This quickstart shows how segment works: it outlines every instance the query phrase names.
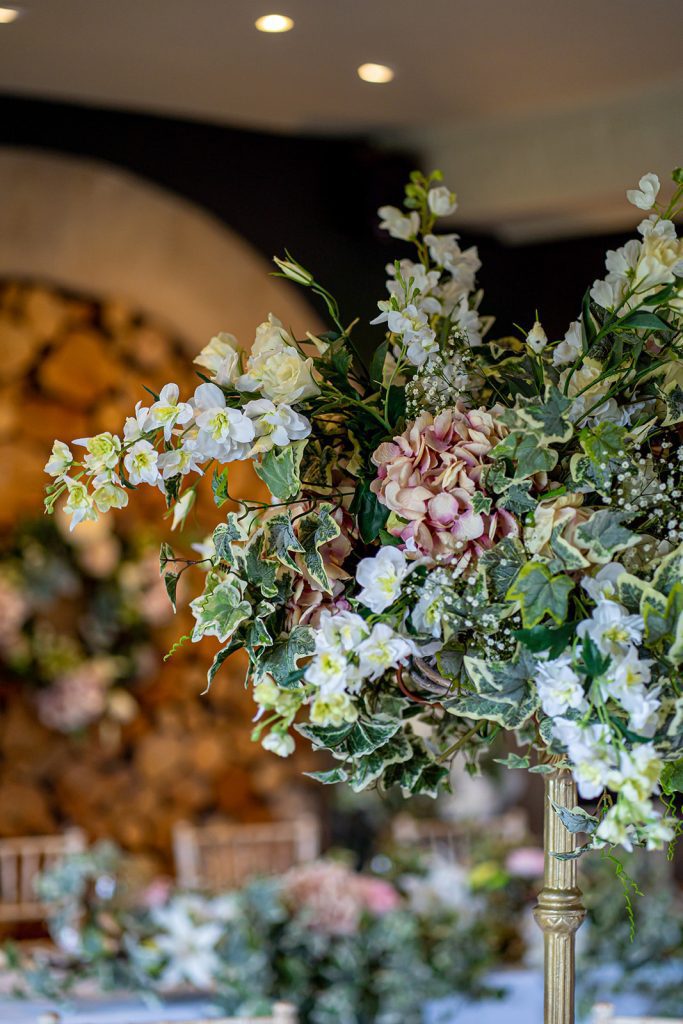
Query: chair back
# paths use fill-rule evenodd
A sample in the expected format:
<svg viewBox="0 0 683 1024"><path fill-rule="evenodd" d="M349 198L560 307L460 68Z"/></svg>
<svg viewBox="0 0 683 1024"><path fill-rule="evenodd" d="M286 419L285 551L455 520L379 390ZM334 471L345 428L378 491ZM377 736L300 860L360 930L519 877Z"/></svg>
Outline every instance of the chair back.
<svg viewBox="0 0 683 1024"><path fill-rule="evenodd" d="M290 821L249 824L235 824L221 823L199 826L181 822L174 827L173 842L177 881L181 887L218 891L239 887L251 877L280 874L295 865L317 859L320 847L320 834L318 822L313 816L306 815Z"/></svg>
<svg viewBox="0 0 683 1024"><path fill-rule="evenodd" d="M407 815L399 815L392 821L392 839L396 844L415 848L444 860L461 862L468 858L470 844L468 829L458 827L457 823L434 819L420 819Z"/></svg>
<svg viewBox="0 0 683 1024"><path fill-rule="evenodd" d="M613 1005L609 1003L599 1003L593 1006L591 1020L591 1024L683 1024L682 1018L666 1018L646 1016L631 1017L627 1017L615 1014Z"/></svg>
<svg viewBox="0 0 683 1024"><path fill-rule="evenodd" d="M15 837L0 839L0 922L41 921L45 919L47 907L38 897L35 888L36 877L54 866L67 855L83 852L86 848L86 837L80 829L73 829L56 835Z"/></svg>

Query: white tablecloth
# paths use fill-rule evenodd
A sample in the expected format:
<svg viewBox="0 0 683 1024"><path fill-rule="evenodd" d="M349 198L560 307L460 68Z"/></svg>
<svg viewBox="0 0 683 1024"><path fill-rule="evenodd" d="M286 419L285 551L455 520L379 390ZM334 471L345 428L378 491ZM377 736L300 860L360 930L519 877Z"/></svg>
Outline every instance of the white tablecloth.
<svg viewBox="0 0 683 1024"><path fill-rule="evenodd" d="M151 1006L130 997L117 998L112 994L99 1000L79 1000L68 1006L61 1007L44 1000L27 1002L0 998L0 1024L35 1024L40 1014L55 1010L60 1013L60 1024L159 1024L163 1022L179 1022L219 1015L207 1000L189 999ZM523 970L511 971L492 972L486 980L492 987L505 989L506 994L503 999L486 1000L473 1003L462 997L454 997L431 1004L425 1008L425 1024L502 1024L542 1024L543 1016L542 976L540 972ZM637 1013L643 1010L640 1000L629 995L613 1000L622 1013Z"/></svg>

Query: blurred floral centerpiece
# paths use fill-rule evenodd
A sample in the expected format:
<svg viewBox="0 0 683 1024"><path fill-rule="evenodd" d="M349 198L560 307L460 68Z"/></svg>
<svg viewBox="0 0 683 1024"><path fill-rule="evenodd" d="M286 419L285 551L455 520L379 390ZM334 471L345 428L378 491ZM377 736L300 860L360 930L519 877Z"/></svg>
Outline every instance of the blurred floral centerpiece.
<svg viewBox="0 0 683 1024"><path fill-rule="evenodd" d="M201 591L191 602L194 642L213 636L219 644L208 682L234 650L247 650L258 716L253 736L278 755L291 754L298 736L337 759L338 766L315 774L324 783L347 781L357 791L373 785L432 795L447 784L449 759L460 751L472 766L502 729L514 733L522 753L510 755L506 764L544 772L570 765L582 796L598 801L596 813L563 814L565 825L590 835L586 848L608 844L660 846L675 838L674 794L683 790L683 522L679 516L683 481L683 358L683 246L673 222L683 203L683 171L677 169L671 199L661 201L658 176L647 173L627 197L644 214L634 239L606 256L606 276L589 287L563 339L549 339L537 318L515 338L491 338L492 318L481 315L477 250L460 248L457 234L436 232L437 220L455 214L457 200L436 175L412 174L402 208L381 207L382 228L413 252L392 264L374 330L344 319L332 294L292 257L276 261L280 273L324 301L333 329L298 339L272 314L247 352L230 334L219 334L197 358L201 380L192 396L167 383L128 418L121 432L55 444L49 465L48 511L63 503L74 525L126 504L141 484L160 488L180 525L196 499L198 478L210 472L220 520L203 550ZM247 458L270 490L271 501L234 501L228 464ZM160 567L173 602L179 577L197 563L163 544ZM656 800L660 792L673 797L665 814Z"/></svg>
<svg viewBox="0 0 683 1024"><path fill-rule="evenodd" d="M3 542L0 575L0 668L9 689L21 688L35 703L39 719L49 728L68 733L84 729L94 723L127 721L135 712L134 683L155 667L156 657L151 630L168 619L168 604L155 569L156 557L148 547L140 549L113 531L105 520L91 524L78 535L69 535L63 516L58 519L26 524Z"/></svg>

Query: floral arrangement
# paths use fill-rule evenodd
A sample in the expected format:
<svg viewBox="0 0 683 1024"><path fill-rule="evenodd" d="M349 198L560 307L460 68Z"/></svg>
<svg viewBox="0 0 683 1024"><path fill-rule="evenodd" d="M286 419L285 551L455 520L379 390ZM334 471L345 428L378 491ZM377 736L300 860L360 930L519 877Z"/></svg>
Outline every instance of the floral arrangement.
<svg viewBox="0 0 683 1024"><path fill-rule="evenodd" d="M122 723L134 716L137 705L131 689L136 680L145 675L154 659L151 630L168 619L168 603L156 570L156 555L148 548L139 550L112 531L104 520L70 539L51 520L24 525L2 543L0 573L0 668L7 682L28 692L44 725L67 734L100 722Z"/></svg>
<svg viewBox="0 0 683 1024"><path fill-rule="evenodd" d="M388 881L353 871L342 862L325 860L300 866L275 879L255 880L236 892L211 895L177 891L159 882L136 892L119 853L103 843L88 853L71 857L42 878L41 892L54 903L51 933L58 955L38 950L28 957L10 954L26 989L56 997L96 984L98 990L117 988L162 996L188 990L210 994L228 1013L265 1014L274 998L285 998L297 1005L304 1024L389 1024L396 1021L419 1024L426 1001L455 993L479 994L481 974L490 962L489 944L482 926L458 906L418 898L430 880L424 877L412 895Z"/></svg>
<svg viewBox="0 0 683 1024"><path fill-rule="evenodd" d="M388 268L387 297L379 302L376 351L368 363L362 356L364 328L346 323L332 294L292 257L276 261L278 272L324 300L333 326L326 334L298 339L272 314L259 328L248 352L229 334L218 334L197 358L202 382L186 400L168 383L126 421L121 436L105 433L75 442L79 455L57 440L49 464L48 512L63 498L73 525L128 503L131 490L143 484L160 488L180 525L196 500L198 478L211 471L216 505L232 504L205 547L203 591L189 603L195 620L191 641L215 636L220 644L208 683L233 650L247 650L258 715L253 735L269 750L288 756L298 735L340 762L315 774L324 783L348 781L356 791L374 785L433 795L449 781L448 761L459 751L473 764L502 729L513 733L524 753L509 755L506 764L543 772L570 765L583 798L597 801L596 814L563 812L565 825L590 837L582 849L608 844L662 846L676 836L675 794L683 790L681 664L683 660L683 448L679 443L683 417L683 247L673 221L683 205L683 170L675 170L672 199L661 202L658 176L647 173L627 199L646 214L634 239L606 255L606 276L589 287L563 339L549 340L538 319L516 338L490 339L492 319L481 314L477 251L459 247L457 235L435 233L436 221L456 211L456 197L435 175L412 174L402 209L381 207L381 227L416 251ZM233 502L227 465L250 459L273 499ZM180 557L165 543L160 566L172 601L180 576L198 561ZM657 803L660 792L670 797L665 814Z"/></svg>

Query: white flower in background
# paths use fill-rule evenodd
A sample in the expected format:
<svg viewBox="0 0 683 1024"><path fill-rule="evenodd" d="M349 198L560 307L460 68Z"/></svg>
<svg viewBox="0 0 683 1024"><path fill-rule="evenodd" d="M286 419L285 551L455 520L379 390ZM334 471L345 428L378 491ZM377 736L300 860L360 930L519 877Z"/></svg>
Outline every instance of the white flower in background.
<svg viewBox="0 0 683 1024"><path fill-rule="evenodd" d="M239 344L234 335L226 332L218 332L195 358L193 362L209 371L214 381L220 385L234 385L235 381L239 375L241 366L241 352Z"/></svg>
<svg viewBox="0 0 683 1024"><path fill-rule="evenodd" d="M95 504L101 513L107 513L111 508L119 509L128 506L128 495L127 491L106 477L100 478L96 478L93 482L94 488L92 497Z"/></svg>
<svg viewBox="0 0 683 1024"><path fill-rule="evenodd" d="M628 853L633 851L633 825L622 817L622 808L617 804L610 808L602 819L596 830L597 838L610 845L621 845Z"/></svg>
<svg viewBox="0 0 683 1024"><path fill-rule="evenodd" d="M395 264L388 264L385 269L391 278L386 282L387 292L398 300L401 305L407 305L408 299L419 292L419 298L416 304L430 313L439 313L441 304L436 300L432 299L428 307L427 300L433 291L439 284L440 274L439 270L428 270L420 263L416 263L408 259L402 259L397 266L402 282L397 279L397 268Z"/></svg>
<svg viewBox="0 0 683 1024"><path fill-rule="evenodd" d="M662 762L653 743L637 744L630 750L621 750L618 768L613 771L610 784L627 801L635 805L646 805L642 809L646 814L649 809L647 802L651 796L659 791L659 780L662 768Z"/></svg>
<svg viewBox="0 0 683 1024"><path fill-rule="evenodd" d="M455 212L457 208L457 201L456 194L444 186L438 186L429 190L427 196L427 200L430 211L436 216L447 216Z"/></svg>
<svg viewBox="0 0 683 1024"><path fill-rule="evenodd" d="M583 723L557 717L552 724L553 734L567 749L580 795L586 799L593 799L600 795L609 782L614 762L613 756L609 743L610 733L608 727L601 724L585 725Z"/></svg>
<svg viewBox="0 0 683 1024"><path fill-rule="evenodd" d="M190 544L192 550L199 554L201 560L207 562L215 557L216 551L213 538L213 534L209 534L201 541ZM211 567L210 563L202 566L200 566L208 571Z"/></svg>
<svg viewBox="0 0 683 1024"><path fill-rule="evenodd" d="M389 669L405 663L414 652L414 645L409 641L395 633L391 627L384 623L377 623L373 628L368 638L361 643L357 649L360 671L363 676L373 680L378 678Z"/></svg>
<svg viewBox="0 0 683 1024"><path fill-rule="evenodd" d="M359 615L350 611L342 611L333 615L328 611L322 611L319 628L316 634L316 651L340 649L348 654L356 650L361 641L369 636L369 629L364 619Z"/></svg>
<svg viewBox="0 0 683 1024"><path fill-rule="evenodd" d="M590 290L590 296L601 308L610 309L614 308L620 301L622 289L617 284L613 285L609 280L596 280Z"/></svg>
<svg viewBox="0 0 683 1024"><path fill-rule="evenodd" d="M262 739L262 748L284 758L289 756L295 751L295 742L293 738L289 733L272 730Z"/></svg>
<svg viewBox="0 0 683 1024"><path fill-rule="evenodd" d="M431 329L427 312L423 309L418 308L414 303L410 303L401 309L390 309L387 314L387 323L389 331L403 336L407 344L412 340L418 340L423 346L428 346L435 340L435 332Z"/></svg>
<svg viewBox="0 0 683 1024"><path fill-rule="evenodd" d="M642 616L626 613L623 607L613 600L600 599L591 618L583 621L577 626L577 635L581 638L589 637L603 654L618 657L625 654L630 644L638 644L642 639L644 624Z"/></svg>
<svg viewBox="0 0 683 1024"><path fill-rule="evenodd" d="M193 487L184 492L180 498L173 506L173 512L171 530L175 530L180 526L184 525L185 521L196 501L196 491Z"/></svg>
<svg viewBox="0 0 683 1024"><path fill-rule="evenodd" d="M271 677L268 677L264 679L253 688L252 695L254 700L261 708L266 709L274 708L281 694L280 690Z"/></svg>
<svg viewBox="0 0 683 1024"><path fill-rule="evenodd" d="M575 423L580 423L584 420L586 412L590 409L592 417L604 417L607 406L607 402L597 406L597 401L608 393L611 383L609 379L600 379L603 374L603 367L598 361L590 358L584 358L579 369L572 373L570 368L566 368L560 375L559 383L562 389L568 380L567 394L572 400L572 404L568 411L568 418Z"/></svg>
<svg viewBox="0 0 683 1024"><path fill-rule="evenodd" d="M544 713L550 717L562 715L570 708L583 712L587 707L584 688L580 678L571 666L572 657L571 653L566 653L555 659L538 662L535 680Z"/></svg>
<svg viewBox="0 0 683 1024"><path fill-rule="evenodd" d="M54 477L62 476L69 468L73 461L73 456L67 444L56 439L53 444L50 458L44 468L44 472Z"/></svg>
<svg viewBox="0 0 683 1024"><path fill-rule="evenodd" d="M221 960L215 950L224 933L224 927L217 922L199 920L191 901L178 897L170 904L154 912L154 923L160 928L153 938L154 945L165 961L161 977L164 987L174 988L186 983L205 991L214 989L221 970Z"/></svg>
<svg viewBox="0 0 683 1024"><path fill-rule="evenodd" d="M260 391L263 396L277 403L285 402L291 404L319 394L319 389L312 376L313 362L311 358L303 358L295 346L294 340L284 328L280 320L270 313L268 320L258 327L254 344L247 361L246 372L237 378L235 385L238 390L249 392Z"/></svg>
<svg viewBox="0 0 683 1024"><path fill-rule="evenodd" d="M255 433L253 422L239 409L228 407L223 392L216 384L205 383L198 386L195 392L193 401L196 421L199 431L196 440L197 449L204 455L225 462L247 458Z"/></svg>
<svg viewBox="0 0 683 1024"><path fill-rule="evenodd" d="M77 439L72 443L86 447L87 453L84 459L84 465L89 473L97 474L105 470L114 470L118 464L121 452L121 441L119 437L108 432L104 432L93 437Z"/></svg>
<svg viewBox="0 0 683 1024"><path fill-rule="evenodd" d="M158 467L164 481L179 475L184 476L191 472L202 473L201 464L205 459L205 455L193 448L184 445L181 447L160 453L158 459Z"/></svg>
<svg viewBox="0 0 683 1024"><path fill-rule="evenodd" d="M650 172L641 177L638 189L633 189L627 190L626 195L629 202L640 209L645 210L651 209L654 205L660 189L660 182L657 175Z"/></svg>
<svg viewBox="0 0 683 1024"><path fill-rule="evenodd" d="M644 239L654 236L654 237L672 241L676 240L676 228L674 223L670 220L658 217L657 214L652 214L646 218L639 224L637 229Z"/></svg>
<svg viewBox="0 0 683 1024"><path fill-rule="evenodd" d="M159 400L152 404L149 410L149 427L155 428L163 427L164 439L168 442L176 425L181 426L189 422L193 416L193 409L189 403L179 402L179 388L177 384L169 383L161 389Z"/></svg>
<svg viewBox="0 0 683 1024"><path fill-rule="evenodd" d="M427 234L424 238L425 243L427 244L430 256L434 263L439 267L450 271L457 266L459 261L463 254L458 242L459 236L455 234L447 234L441 235Z"/></svg>
<svg viewBox="0 0 683 1024"><path fill-rule="evenodd" d="M358 600L377 614L386 610L400 595L402 582L408 571L408 564L404 554L397 547L387 546L379 549L378 553L373 557L362 559L356 568L356 581L363 588L358 595Z"/></svg>
<svg viewBox="0 0 683 1024"><path fill-rule="evenodd" d="M414 210L405 215L396 207L387 205L379 208L377 212L380 218L380 228L387 231L393 238L408 240L416 236L420 225L419 214Z"/></svg>
<svg viewBox="0 0 683 1024"><path fill-rule="evenodd" d="M613 598L616 593L616 584L618 580L626 571L620 563L609 562L602 566L600 570L593 576L586 576L582 578L581 585L588 595L596 604L602 599Z"/></svg>
<svg viewBox="0 0 683 1024"><path fill-rule="evenodd" d="M355 680L353 669L346 656L341 650L330 648L319 651L306 668L304 677L307 682L315 686L326 696L343 691L348 683Z"/></svg>
<svg viewBox="0 0 683 1024"><path fill-rule="evenodd" d="M149 429L148 420L150 410L139 401L135 407L135 415L126 418L123 434L126 441L133 441L141 439L145 431Z"/></svg>
<svg viewBox="0 0 683 1024"><path fill-rule="evenodd" d="M65 510L71 517L70 530L74 529L77 524L85 520L97 520L98 514L94 506L92 498L84 484L67 476L63 478L68 490L68 498L64 506Z"/></svg>
<svg viewBox="0 0 683 1024"><path fill-rule="evenodd" d="M482 324L480 318L476 309L470 309L466 296L463 296L458 305L452 312L451 316L454 324L459 327L466 333L469 345L474 348L482 343Z"/></svg>
<svg viewBox="0 0 683 1024"><path fill-rule="evenodd" d="M557 367L567 364L575 362L582 352L582 330L580 321L577 320L572 322L564 336L564 340L556 346L553 352L553 365Z"/></svg>
<svg viewBox="0 0 683 1024"><path fill-rule="evenodd" d="M536 321L531 329L528 333L526 339L527 344L532 351L537 355L541 353L548 343L548 338L540 322Z"/></svg>
<svg viewBox="0 0 683 1024"><path fill-rule="evenodd" d="M156 484L159 478L158 458L159 454L149 441L139 440L131 447L125 456L124 463L130 481L134 486L143 482L152 485Z"/></svg>
<svg viewBox="0 0 683 1024"><path fill-rule="evenodd" d="M354 722L358 716L358 709L347 693L335 693L324 697L319 695L313 702L310 709L310 719L314 724L337 727L347 723Z"/></svg>
<svg viewBox="0 0 683 1024"><path fill-rule="evenodd" d="M623 246L615 250L607 250L605 264L608 271L607 280L615 285L632 278L638 263L641 251L641 241L632 238Z"/></svg>
<svg viewBox="0 0 683 1024"><path fill-rule="evenodd" d="M645 832L646 840L646 847L648 851L657 850L661 849L666 844L672 842L676 834L675 829L676 821L671 819L664 820L660 816L653 813L653 816L646 826Z"/></svg>
<svg viewBox="0 0 683 1024"><path fill-rule="evenodd" d="M244 408L244 412L251 420L254 426L256 439L250 454L266 452L274 446L285 447L294 441L308 437L311 431L311 425L308 419L295 411L287 404L276 405L267 398L249 401Z"/></svg>
<svg viewBox="0 0 683 1024"><path fill-rule="evenodd" d="M443 609L444 591L442 587L431 585L428 578L418 600L412 608L411 620L416 630L421 633L426 633L436 638L441 638L443 630Z"/></svg>

